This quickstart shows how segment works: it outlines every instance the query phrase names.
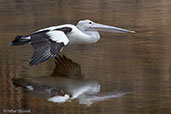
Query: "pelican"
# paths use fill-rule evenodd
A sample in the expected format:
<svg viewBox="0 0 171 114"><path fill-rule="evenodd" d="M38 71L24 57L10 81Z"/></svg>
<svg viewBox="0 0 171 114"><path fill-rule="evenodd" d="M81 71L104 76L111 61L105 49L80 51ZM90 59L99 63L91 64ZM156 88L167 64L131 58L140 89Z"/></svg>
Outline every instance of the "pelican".
<svg viewBox="0 0 171 114"><path fill-rule="evenodd" d="M67 44L71 44L76 43L81 44L86 43L88 44L95 43L100 39L100 35L98 31L110 32L127 33L135 33L135 31L128 30L121 28L96 23L90 20L80 20L76 26L71 24L67 24L56 26L54 26L38 30L39 31L34 32L31 34L24 36L16 36L14 40L9 44L13 46L18 45L30 44L33 46L34 50L33 56L30 62L30 65L36 65L45 61L49 59L49 58L53 58L57 56Z"/></svg>

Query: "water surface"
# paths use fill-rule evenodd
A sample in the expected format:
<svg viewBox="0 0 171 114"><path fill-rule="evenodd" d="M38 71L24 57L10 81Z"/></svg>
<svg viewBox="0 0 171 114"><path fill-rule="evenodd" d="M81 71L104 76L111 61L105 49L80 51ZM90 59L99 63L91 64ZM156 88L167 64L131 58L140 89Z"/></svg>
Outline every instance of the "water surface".
<svg viewBox="0 0 171 114"><path fill-rule="evenodd" d="M78 0L74 1L68 0L36 0L27 1L19 0L7 1L9 0L0 0L0 20L1 24L0 29L0 92L0 110L2 114L5 109L30 109L33 114L42 113L40 114L55 113L64 113L68 114L75 113L89 114L96 113L106 114L107 113L112 114L116 113L117 114L170 114L171 110L171 35L170 31L171 27L171 0L92 0ZM96 22L120 27L135 30L137 33L133 35L127 34L101 33L101 39L98 43L91 45L72 45L65 48L62 53L74 61L78 62L81 66L85 80L94 80L101 84L101 91L105 93L106 92L118 90L123 90L129 88L135 92L116 99L112 99L96 103L88 107L85 105L80 105L78 101L68 102L63 104L53 103L46 100L46 99L34 97L28 92L20 88L14 86L11 80L13 77L38 76L48 75L52 72L54 64L53 59L36 67L30 67L28 64L32 55L33 49L30 45L15 47L11 47L7 44L17 35L24 35L45 27L61 24L68 23L76 24L79 19L90 19Z"/></svg>

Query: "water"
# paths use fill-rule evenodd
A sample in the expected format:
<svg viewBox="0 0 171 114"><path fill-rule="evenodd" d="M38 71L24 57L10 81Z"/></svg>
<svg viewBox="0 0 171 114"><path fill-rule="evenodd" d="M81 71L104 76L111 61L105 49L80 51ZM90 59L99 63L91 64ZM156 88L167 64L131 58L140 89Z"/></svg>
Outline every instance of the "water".
<svg viewBox="0 0 171 114"><path fill-rule="evenodd" d="M67 0L47 0L28 1L16 0L14 1L0 0L0 20L1 24L0 29L0 82L0 113L5 113L5 110L24 110L28 112L45 114L50 113L99 113L104 114L108 113L113 114L145 114L149 113L154 114L170 114L171 110L171 38L170 40L171 35L170 31L171 27L171 1L167 0L107 0L103 1L99 0L85 0L87 1L79 0L75 1ZM10 47L8 44L16 35L24 35L45 27L61 24L68 23L76 24L79 19L90 19L96 22L104 24L112 25L136 31L136 34L125 34L101 33L101 39L98 43L91 45L72 45L65 48L62 53L74 61L80 64L82 72L85 80L93 80L98 82L101 86L101 92L104 93L115 91L123 91L129 88L134 92L123 96L119 98L107 100L92 104L89 108L87 105L79 104L78 100L61 104L50 102L43 98L36 97L26 90L14 86L11 80L15 77L38 76L48 76L53 70L55 61L51 60L36 67L30 67L28 64L32 55L33 49L31 46Z"/></svg>
<svg viewBox="0 0 171 114"><path fill-rule="evenodd" d="M22 77L24 76L16 77L12 78L12 80L13 84L24 89L26 89L32 92L34 96L41 97L46 99L49 101L56 103L61 103L70 102L77 99L77 101L78 99L80 104L84 104L88 106L89 106L94 103L101 101L107 100L113 98L118 98L129 93L131 93L131 90L126 90L111 92L104 93L100 92L101 88L101 86L97 81L85 80L83 75L81 71L81 67L79 64L64 56L59 55L55 60L55 67L52 74L51 74L47 76L28 76Z"/></svg>

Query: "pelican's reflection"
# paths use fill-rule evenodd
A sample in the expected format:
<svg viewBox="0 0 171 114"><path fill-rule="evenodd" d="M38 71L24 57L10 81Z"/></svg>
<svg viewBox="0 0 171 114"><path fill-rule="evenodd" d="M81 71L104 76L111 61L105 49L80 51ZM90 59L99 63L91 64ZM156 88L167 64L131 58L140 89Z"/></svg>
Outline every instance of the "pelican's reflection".
<svg viewBox="0 0 171 114"><path fill-rule="evenodd" d="M51 76L33 77L29 77L15 78L13 79L13 83L17 86L23 87L33 91L34 93L44 97L48 98L49 101L61 103L62 102L70 101L74 99L78 98L80 104L85 104L89 105L95 102L96 101L100 101L111 98L119 97L127 93L127 92L107 94L102 96L98 96L97 94L98 92L99 94L101 85L98 82L94 81L88 81L84 80L84 78L81 72L81 68L79 64L74 62L70 59L63 55L64 56L58 56L55 61L56 65L56 66Z"/></svg>

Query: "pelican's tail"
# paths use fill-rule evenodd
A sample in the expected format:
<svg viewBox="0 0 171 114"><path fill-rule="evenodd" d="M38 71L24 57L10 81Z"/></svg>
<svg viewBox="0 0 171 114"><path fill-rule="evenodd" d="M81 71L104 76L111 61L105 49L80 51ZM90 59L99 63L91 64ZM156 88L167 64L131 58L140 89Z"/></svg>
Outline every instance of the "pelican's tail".
<svg viewBox="0 0 171 114"><path fill-rule="evenodd" d="M18 36L20 35L16 36L14 40L9 44L12 46L19 45L23 45L29 43L31 40L30 36Z"/></svg>

